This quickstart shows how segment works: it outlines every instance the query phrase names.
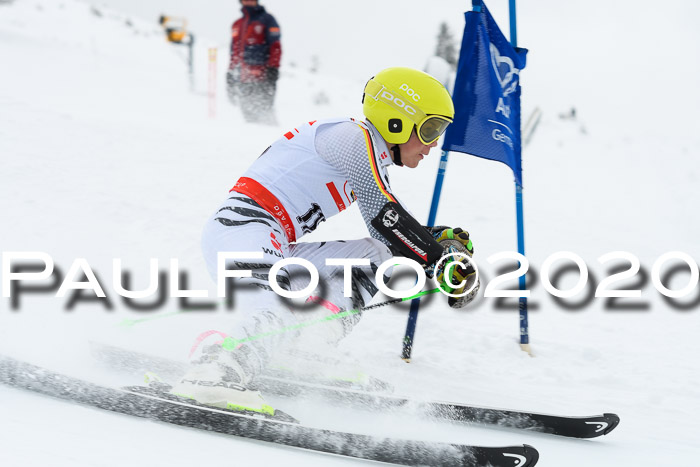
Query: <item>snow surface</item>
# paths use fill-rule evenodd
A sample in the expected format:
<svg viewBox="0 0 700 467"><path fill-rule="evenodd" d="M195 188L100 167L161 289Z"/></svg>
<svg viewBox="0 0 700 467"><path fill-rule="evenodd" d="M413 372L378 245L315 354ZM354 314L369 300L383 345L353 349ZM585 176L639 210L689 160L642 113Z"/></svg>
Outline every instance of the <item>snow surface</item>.
<svg viewBox="0 0 700 467"><path fill-rule="evenodd" d="M439 296L424 301L411 365L398 360L407 307L381 308L366 315L340 350L370 373L393 382L399 393L485 405L577 415L617 412L623 421L609 437L591 441L558 439L549 436L426 422L411 416L333 410L297 401L289 410L311 425L383 435L488 445L527 443L539 448L542 466L694 466L700 456L700 343L699 286L675 308L657 292L649 278L654 262L667 251L681 251L699 259L700 221L695 208L699 178L700 32L696 26L700 5L689 1L618 1L596 6L587 1L519 3L519 44L530 49L523 82L523 119L539 106L544 116L524 154L526 254L537 273L548 256L560 250L573 251L588 263L592 290L611 270L597 261L602 254L623 249L639 257L645 274L617 285L643 290L641 298L617 301L633 308L612 310L605 298L585 299L586 291L561 304L545 291L538 277L532 288L530 323L534 359L517 347L518 318L510 300L507 310L498 310L496 299L482 299L463 311L450 310ZM88 341L108 342L182 359L196 334L229 317L223 310L155 320L129 328L118 326L122 320L154 315L126 309L112 287L112 258L121 258L137 286L145 286L149 258L158 258L163 269L173 257L189 275L189 288L215 291L199 254L201 226L243 170L279 135L304 121L334 116L361 116L360 93L366 79L384 66L424 66L432 52L440 21L446 21L460 38L466 1L266 1L283 29L283 65L277 101L278 126L248 125L225 98L223 85L229 24L237 15L235 1L114 1L92 4L73 0L20 0L0 4L0 238L2 251L41 251L50 254L65 276L75 258L85 258L99 278L114 307L82 302L67 312L68 301L49 294L21 294L19 311L4 297L0 302L0 352L91 379L118 381L88 357ZM133 419L0 387L0 465L183 465L242 462L246 465L359 465L364 463ZM502 264L490 265L485 260L495 252L516 250L512 175L504 165L452 153L437 222L469 228L485 278L493 278ZM420 220L426 219L439 153L436 149L416 170L393 168L391 184ZM197 37L194 92L189 89L184 48L167 44L155 19L162 13L186 16ZM367 234L356 207L324 224L309 240L363 237ZM218 47L216 117L208 118L206 47ZM506 31L507 1L492 0L489 6ZM666 285L679 290L688 282L687 266ZM563 276L560 288L574 286L575 273ZM173 298L159 314L181 309ZM577 118L563 118L574 106Z"/></svg>

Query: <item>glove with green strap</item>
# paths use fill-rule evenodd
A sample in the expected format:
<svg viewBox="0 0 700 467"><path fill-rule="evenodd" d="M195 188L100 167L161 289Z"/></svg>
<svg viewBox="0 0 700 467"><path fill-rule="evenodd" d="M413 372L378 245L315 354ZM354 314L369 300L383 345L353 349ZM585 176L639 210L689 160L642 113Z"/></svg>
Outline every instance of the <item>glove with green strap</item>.
<svg viewBox="0 0 700 467"><path fill-rule="evenodd" d="M437 242L441 243L445 240L455 240L462 244L465 250L465 254L467 254L471 257L474 252L473 246L468 232L460 228L450 228L446 226L439 226L435 227L429 227L427 228Z"/></svg>
<svg viewBox="0 0 700 467"><path fill-rule="evenodd" d="M480 286L476 272L473 266L463 258L460 262L460 256L455 256L455 261L444 260L435 271L436 264L431 265L432 272L435 276L440 286L445 292L457 295L463 294L465 290L473 289L463 297L448 297L448 304L454 308L461 308L470 302L475 298ZM450 228L445 226L427 227L436 240L445 250L444 255L460 253L471 258L474 252L474 248L467 231L460 228Z"/></svg>

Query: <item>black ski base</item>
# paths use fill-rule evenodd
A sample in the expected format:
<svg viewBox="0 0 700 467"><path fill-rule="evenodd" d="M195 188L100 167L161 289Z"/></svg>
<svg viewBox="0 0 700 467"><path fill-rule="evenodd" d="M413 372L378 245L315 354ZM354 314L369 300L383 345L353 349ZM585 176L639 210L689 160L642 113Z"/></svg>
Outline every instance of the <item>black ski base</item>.
<svg viewBox="0 0 700 467"><path fill-rule="evenodd" d="M299 424L190 404L185 399L168 397L157 391L136 392L132 390L110 388L58 373L24 362L0 355L0 383L69 401L123 414L156 420L183 426L305 449L370 460L403 465L457 466L530 467L537 463L539 456L537 450L530 446L486 447L385 438L306 427Z"/></svg>

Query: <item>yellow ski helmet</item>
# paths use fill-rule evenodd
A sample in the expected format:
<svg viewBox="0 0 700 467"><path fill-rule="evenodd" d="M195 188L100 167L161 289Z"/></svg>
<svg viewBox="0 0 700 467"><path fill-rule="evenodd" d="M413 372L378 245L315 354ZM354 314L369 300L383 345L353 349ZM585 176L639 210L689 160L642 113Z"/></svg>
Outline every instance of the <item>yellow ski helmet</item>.
<svg viewBox="0 0 700 467"><path fill-rule="evenodd" d="M454 107L450 94L438 80L428 74L418 70L404 67L391 67L383 70L369 80L365 87L363 97L363 111L367 119L375 126L386 141L391 144L402 144L409 141L414 125L422 144L430 145L442 135L454 116Z"/></svg>

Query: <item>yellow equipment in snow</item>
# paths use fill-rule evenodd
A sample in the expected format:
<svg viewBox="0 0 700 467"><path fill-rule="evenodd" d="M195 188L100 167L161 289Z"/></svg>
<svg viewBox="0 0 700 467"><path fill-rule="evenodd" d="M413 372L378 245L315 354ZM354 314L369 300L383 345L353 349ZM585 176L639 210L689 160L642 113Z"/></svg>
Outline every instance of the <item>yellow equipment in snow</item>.
<svg viewBox="0 0 700 467"><path fill-rule="evenodd" d="M188 36L186 28L187 22L184 18L161 15L159 21L161 25L164 28L166 35L168 41L176 43L183 43Z"/></svg>

